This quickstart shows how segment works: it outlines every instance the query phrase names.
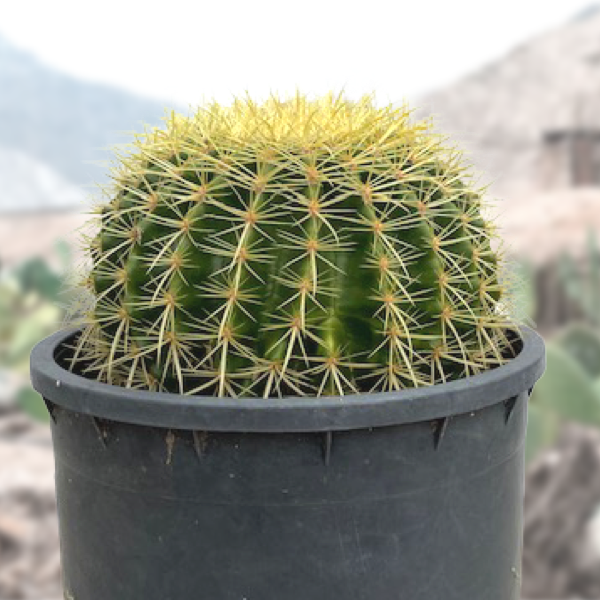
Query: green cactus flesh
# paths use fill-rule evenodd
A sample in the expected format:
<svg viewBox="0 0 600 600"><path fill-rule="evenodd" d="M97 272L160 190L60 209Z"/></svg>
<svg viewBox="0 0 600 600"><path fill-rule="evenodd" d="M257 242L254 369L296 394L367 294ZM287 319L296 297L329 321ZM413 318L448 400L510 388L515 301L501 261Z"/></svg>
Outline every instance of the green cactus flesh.
<svg viewBox="0 0 600 600"><path fill-rule="evenodd" d="M238 99L227 109L214 104L189 117L171 115L164 130L155 128L136 138L131 152L120 157L109 199L99 213L100 229L89 245L92 266L87 282L95 299L76 355L103 381L126 386L191 394L236 395L338 395L370 390L383 391L429 385L475 374L504 362L509 328L499 271L502 264L491 243L491 228L482 216L482 194L468 186L468 174L458 154L424 123L412 123L407 108L375 108L368 96L355 103L331 95L311 101L299 95L287 102L272 97L262 105Z"/></svg>

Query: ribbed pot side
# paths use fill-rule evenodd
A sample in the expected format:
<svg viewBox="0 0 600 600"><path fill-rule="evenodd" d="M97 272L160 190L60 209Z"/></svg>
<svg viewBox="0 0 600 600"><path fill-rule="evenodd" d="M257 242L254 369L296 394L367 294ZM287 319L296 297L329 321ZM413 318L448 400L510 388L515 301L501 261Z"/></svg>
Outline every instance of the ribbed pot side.
<svg viewBox="0 0 600 600"><path fill-rule="evenodd" d="M91 382L60 367L60 348L69 333L56 334L38 346L32 356L32 380L46 399L52 418L65 597L74 600L179 600L190 598L198 600L514 600L519 598L522 532L523 456L528 394L544 368L544 345L535 333L525 329L521 353L506 366L463 381L424 390L350 398L259 400L192 399L131 391ZM235 414L233 402L246 406Z"/></svg>

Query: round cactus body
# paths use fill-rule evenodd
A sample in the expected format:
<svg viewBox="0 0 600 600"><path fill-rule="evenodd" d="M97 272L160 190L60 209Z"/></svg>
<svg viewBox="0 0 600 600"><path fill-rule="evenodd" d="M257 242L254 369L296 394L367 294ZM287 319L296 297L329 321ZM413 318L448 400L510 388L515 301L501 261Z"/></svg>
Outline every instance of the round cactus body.
<svg viewBox="0 0 600 600"><path fill-rule="evenodd" d="M369 96L355 102L331 95L311 101L299 94L286 102L273 97L262 104L237 99L229 108L213 104L188 117L172 114L164 129L155 129L135 138L132 151L120 157L109 202L100 208L100 231L89 244L92 266L87 282L95 298L73 364L85 362L85 368L107 383L190 394L238 395L338 395L370 390L383 391L429 385L475 374L506 361L509 328L499 271L502 265L491 243L491 229L482 216L482 192L472 189L460 155L424 123L413 123L407 108L376 108Z"/></svg>

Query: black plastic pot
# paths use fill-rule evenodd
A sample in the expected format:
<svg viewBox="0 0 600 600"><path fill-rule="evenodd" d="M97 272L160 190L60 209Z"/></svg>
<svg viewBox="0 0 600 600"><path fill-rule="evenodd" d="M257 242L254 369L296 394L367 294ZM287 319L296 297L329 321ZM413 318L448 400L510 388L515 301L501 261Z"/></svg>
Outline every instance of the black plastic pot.
<svg viewBox="0 0 600 600"><path fill-rule="evenodd" d="M515 600L519 595L522 531L523 451L528 393L544 369L544 344L536 333L524 328L520 354L507 365L462 381L397 393L367 394L339 398L235 399L203 398L133 391L91 381L60 367L66 341L76 333L59 333L38 344L31 356L33 386L44 396L52 416L65 597L76 600Z"/></svg>

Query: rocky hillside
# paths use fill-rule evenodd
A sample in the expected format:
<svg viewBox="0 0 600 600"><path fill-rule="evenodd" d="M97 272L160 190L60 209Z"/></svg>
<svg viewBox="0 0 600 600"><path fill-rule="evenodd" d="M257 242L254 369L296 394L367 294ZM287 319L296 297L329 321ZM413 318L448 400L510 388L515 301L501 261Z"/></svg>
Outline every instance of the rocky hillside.
<svg viewBox="0 0 600 600"><path fill-rule="evenodd" d="M582 128L600 130L600 10L592 8L566 24L514 49L509 55L442 90L433 93L421 99L419 115L432 114L436 117L439 129L458 138L478 168L485 171L485 181L494 183L496 191L508 192L539 187L542 143L545 134L549 132Z"/></svg>
<svg viewBox="0 0 600 600"><path fill-rule="evenodd" d="M66 75L45 65L0 37L0 180L3 184L0 199L0 213L61 208L77 208L84 197L83 188L92 189L92 184L105 180L104 168L98 163L109 158L108 147L127 140L129 132L142 129L142 123L160 124L164 111L163 103L142 98L107 86L83 81Z"/></svg>

